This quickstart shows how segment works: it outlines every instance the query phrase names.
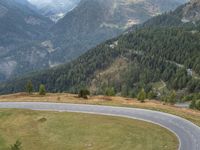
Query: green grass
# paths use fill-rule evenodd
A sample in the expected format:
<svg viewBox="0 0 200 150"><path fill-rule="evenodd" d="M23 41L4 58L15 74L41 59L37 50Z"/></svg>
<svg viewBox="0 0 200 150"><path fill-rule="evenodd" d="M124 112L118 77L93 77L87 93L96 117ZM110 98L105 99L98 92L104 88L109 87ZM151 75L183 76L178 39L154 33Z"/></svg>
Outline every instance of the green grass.
<svg viewBox="0 0 200 150"><path fill-rule="evenodd" d="M156 125L140 121L125 118L104 116L75 113L44 112L38 111L20 110L16 110L4 109L0 111L0 150L8 150L9 145L13 143L18 139L22 142L23 150L134 150L176 150L178 146L178 141L175 135L163 128Z"/></svg>

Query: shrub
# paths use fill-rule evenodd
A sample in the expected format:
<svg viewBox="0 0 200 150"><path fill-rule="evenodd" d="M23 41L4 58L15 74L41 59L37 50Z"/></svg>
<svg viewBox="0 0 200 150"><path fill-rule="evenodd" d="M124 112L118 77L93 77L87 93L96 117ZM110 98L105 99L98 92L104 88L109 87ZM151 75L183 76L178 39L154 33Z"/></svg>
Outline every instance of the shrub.
<svg viewBox="0 0 200 150"><path fill-rule="evenodd" d="M88 95L90 95L90 91L86 89L82 89L84 90L80 90L79 93L79 97L86 99L88 98Z"/></svg>
<svg viewBox="0 0 200 150"><path fill-rule="evenodd" d="M169 96L168 101L169 103L173 105L174 104L176 103L176 92L174 91L172 91Z"/></svg>
<svg viewBox="0 0 200 150"><path fill-rule="evenodd" d="M147 97L149 100L154 99L158 96L157 95L155 92L151 91L147 94Z"/></svg>
<svg viewBox="0 0 200 150"><path fill-rule="evenodd" d="M22 148L22 144L18 139L15 144L11 145L10 150L21 150Z"/></svg>
<svg viewBox="0 0 200 150"><path fill-rule="evenodd" d="M108 96L115 96L115 91L113 87L111 88L107 88L105 92L105 95Z"/></svg>
<svg viewBox="0 0 200 150"><path fill-rule="evenodd" d="M196 103L196 109L200 110L200 101L199 99Z"/></svg>
<svg viewBox="0 0 200 150"><path fill-rule="evenodd" d="M27 93L31 94L33 91L33 85L31 81L27 82L27 83L25 88Z"/></svg>
<svg viewBox="0 0 200 150"><path fill-rule="evenodd" d="M193 99L189 107L192 109L195 109L196 107L196 100Z"/></svg>
<svg viewBox="0 0 200 150"><path fill-rule="evenodd" d="M44 85L42 83L39 88L39 95L46 95L46 90Z"/></svg>
<svg viewBox="0 0 200 150"><path fill-rule="evenodd" d="M137 99L141 101L141 102L145 102L144 101L146 98L146 93L144 89L143 89L138 93L137 98Z"/></svg>

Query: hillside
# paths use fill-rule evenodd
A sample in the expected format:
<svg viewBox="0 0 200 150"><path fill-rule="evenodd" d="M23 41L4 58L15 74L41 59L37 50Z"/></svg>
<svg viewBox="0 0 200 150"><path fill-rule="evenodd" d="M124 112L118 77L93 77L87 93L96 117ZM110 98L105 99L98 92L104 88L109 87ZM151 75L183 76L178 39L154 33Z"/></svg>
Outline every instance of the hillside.
<svg viewBox="0 0 200 150"><path fill-rule="evenodd" d="M80 1L81 0L55 0L57 1L53 0L28 0L29 2L35 6L36 6L40 13L47 17L49 17L52 21L56 21L55 22L64 17L65 14L70 11L75 7L77 6Z"/></svg>
<svg viewBox="0 0 200 150"><path fill-rule="evenodd" d="M141 88L145 88L146 92L153 91L159 94L164 95L173 89L183 94L200 92L200 53L199 49L200 31L200 23L198 22L185 23L181 22L169 27L168 26L171 22L181 20L180 14L183 14L183 9L192 3L190 3L179 8L173 12L156 17L146 22L141 28L99 45L72 62L62 66L39 73L32 74L24 78L20 78L1 85L0 93L5 93L23 91L26 83L31 80L36 88L41 83L45 84L48 91L55 92L67 91L76 92L83 88L89 88L93 94L104 94L108 88L114 89L116 93L126 96L135 96ZM148 28L152 25L155 21L155 27ZM162 85L157 87L154 85L159 85L160 81ZM164 16L171 16L169 17L162 17Z"/></svg>
<svg viewBox="0 0 200 150"><path fill-rule="evenodd" d="M0 81L4 80L19 69L18 67L18 63L19 61L23 61L24 58L19 58L16 54L16 53L20 53L20 47L25 44L23 43L28 43L32 41L40 40L44 38L44 33L46 33L48 28L51 26L52 22L48 19L42 16L36 12L32 9L25 3L26 1L5 0L1 0L0 3Z"/></svg>
<svg viewBox="0 0 200 150"><path fill-rule="evenodd" d="M7 44L8 43L12 43L7 39L13 38L13 40L18 40L13 37L16 37L19 39L35 39L35 38L39 39L40 37L49 25L51 21L44 17L40 15L32 9L28 8L28 4L25 4L26 1L10 0L1 0L0 3L0 24L1 44L2 46ZM5 38L7 38L6 42ZM1 36L4 35L4 37Z"/></svg>
<svg viewBox="0 0 200 150"><path fill-rule="evenodd" d="M130 1L124 0L82 0L79 4L77 0L72 3L66 0L64 4L62 0L52 2L48 0L36 2L34 6L30 4L27 0L2 0L1 3L0 31L2 38L0 35L0 82L5 81L13 77L20 76L30 72L54 67L73 60L91 48L102 42L114 37L122 33L129 27L135 24L143 22L148 19L165 11L168 11L185 2L185 0L161 0L128 0ZM77 2L78 6L74 9L65 15L63 19L59 20L56 24L42 15L46 16L43 12L38 11L38 7L45 7L44 10L50 13L57 13L57 10L62 10L74 3ZM63 6L63 9L58 9ZM52 7L53 4L56 7Z"/></svg>
<svg viewBox="0 0 200 150"><path fill-rule="evenodd" d="M133 25L142 23L152 17L167 11L173 10L178 6L186 2L185 0L167 0L132 0L126 1L128 0L82 0L77 7L70 12L62 19L58 21L58 23L53 26L51 30L53 36L50 40L52 44L58 50L52 54L52 63L61 63L72 60L85 52L89 49L96 46L98 44L121 34L127 29Z"/></svg>
<svg viewBox="0 0 200 150"><path fill-rule="evenodd" d="M174 27L175 28L170 28L142 29L126 35L114 40L109 41L91 50L73 62L45 72L33 75L33 74L25 78L14 80L14 81L1 86L1 93L24 91L25 84L30 80L31 80L36 88L42 83L46 85L47 90L53 92L59 92L64 91L77 92L81 89L86 87L90 89L92 93L99 94L105 94L106 88L114 88L115 92L125 96L134 96L143 86L147 92L148 91L154 90L154 84L161 80L166 83L168 89L183 90L187 93L199 92L200 90L199 69L200 60L199 41L200 37L199 30L195 33L187 30Z"/></svg>
<svg viewBox="0 0 200 150"><path fill-rule="evenodd" d="M182 19L182 21L187 22L193 21L194 22L200 20L200 5L199 0L191 0L191 2L186 5L182 10L182 15L181 13Z"/></svg>

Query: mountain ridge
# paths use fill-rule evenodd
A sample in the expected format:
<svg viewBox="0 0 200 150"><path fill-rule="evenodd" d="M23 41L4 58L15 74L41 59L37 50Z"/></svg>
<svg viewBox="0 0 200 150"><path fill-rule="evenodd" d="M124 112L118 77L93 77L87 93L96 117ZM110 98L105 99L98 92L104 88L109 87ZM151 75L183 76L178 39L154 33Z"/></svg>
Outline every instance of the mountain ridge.
<svg viewBox="0 0 200 150"><path fill-rule="evenodd" d="M77 93L81 89L86 88L90 89L93 94L105 94L107 88L111 88L117 93L124 96L135 96L142 87L148 92L152 91L163 96L168 95L170 90L175 90L183 95L191 93L195 93L200 91L200 53L199 49L200 31L200 22L196 21L195 25L193 22L185 23L179 20L183 19L179 16L186 5L185 5L172 12L156 17L144 23L144 26L129 33L124 34L118 37L101 44L87 52L72 62L40 73L36 73L20 79L16 79L1 86L0 91L2 93L17 92L22 91L27 81L31 80L36 88L41 84L45 84L48 91L53 92L61 92L65 91ZM155 90L155 84L161 82L166 84L165 90L159 91L159 88ZM179 21L171 26L172 22L176 22Z"/></svg>
<svg viewBox="0 0 200 150"><path fill-rule="evenodd" d="M22 75L28 72L45 69L65 63L75 59L89 49L96 46L96 45L109 39L117 36L124 32L127 28L136 23L143 21L152 16L152 11L155 16L162 11L159 10L165 8L168 10L182 3L180 0L168 0L168 4L165 0L157 1L159 0L140 0L136 2L136 0L84 0L79 3L77 7L70 12L62 19L55 24L48 19L43 17L43 19L48 21L44 25L40 26L40 21L34 17L25 16L21 17L15 16L17 13L12 14L14 19L7 23L4 21L0 21L5 28L4 32L8 33L11 30L18 31L18 30L14 28L20 26L19 31L15 36L11 36L6 39L2 36L1 40L2 52L0 52L1 59L0 66L0 80L3 81L9 78ZM23 8L28 11L36 12L20 4L21 9ZM15 25L15 18L19 18L16 20L23 25ZM10 4L16 4L10 2L14 1L12 0L4 1ZM20 0L20 1L24 4L24 0ZM10 19L5 18L7 22ZM14 44L5 45L5 44L12 43ZM158 2L156 6L154 2ZM14 27L8 28L13 25Z"/></svg>
<svg viewBox="0 0 200 150"><path fill-rule="evenodd" d="M0 57L0 80L6 78L11 75L13 71L14 71L17 64L16 60L12 58L12 54L16 53L17 50L19 46L29 42L33 40L39 40L43 38L43 32L47 32L47 28L52 24L50 20L49 19L42 16L33 10L28 7L20 5L23 1L19 3L14 0L1 0L0 3L0 50L1 48Z"/></svg>
<svg viewBox="0 0 200 150"><path fill-rule="evenodd" d="M49 17L52 21L56 22L60 19L64 17L65 14L72 10L77 6L80 1L81 0L59 0L55 1L51 0L45 0L41 1L35 0L29 0L29 1L32 5L36 6L40 13L47 17Z"/></svg>
<svg viewBox="0 0 200 150"><path fill-rule="evenodd" d="M170 10L174 8L178 5L180 1L168 1L168 4L165 0L160 1L156 5L157 0L151 1L147 0L143 1L129 0L130 1L122 0L108 0L104 1L100 0L82 0L79 4L74 10L70 12L62 19L57 22L51 29L53 37L56 37L56 39L52 38L50 40L54 46L61 50L56 52L56 56L60 55L59 60L62 60L62 62L70 61L84 53L84 52L100 43L117 36L124 32L128 28L135 24L141 23L145 21L153 15L156 15L166 10ZM164 9L162 8L169 6L169 8ZM150 13L153 9L154 11L152 14ZM62 52L62 55L58 54ZM173 7L171 6L173 3Z"/></svg>

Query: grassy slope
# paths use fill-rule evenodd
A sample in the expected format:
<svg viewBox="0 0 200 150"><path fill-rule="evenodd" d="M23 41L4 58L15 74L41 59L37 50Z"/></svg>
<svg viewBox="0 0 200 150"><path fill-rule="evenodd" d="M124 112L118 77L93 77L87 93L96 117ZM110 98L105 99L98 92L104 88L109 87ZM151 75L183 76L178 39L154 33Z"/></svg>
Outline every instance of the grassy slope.
<svg viewBox="0 0 200 150"><path fill-rule="evenodd" d="M177 138L173 134L159 126L148 123L124 118L103 116L72 113L46 112L23 110L10 110L6 109L4 110L0 110L0 131L1 135L0 142L0 149L7 150L9 145L15 142L16 139L20 139L22 141L24 150L42 150L46 149L51 150L83 150L87 149L102 150L113 150L117 149L124 150L156 150L160 149L165 150L173 150L177 149L178 143Z"/></svg>
<svg viewBox="0 0 200 150"><path fill-rule="evenodd" d="M88 104L101 105L122 106L128 107L141 108L155 110L165 112L179 116L189 120L199 126L200 126L200 112L198 111L188 109L184 108L180 108L168 105L162 105L164 104L156 101L146 101L146 103L141 103L136 100L137 99L132 99L119 97L115 97L97 96L91 97L87 100L81 99L76 96L78 95L66 94L49 94L43 97L39 96L36 94L32 95L28 95L23 93L19 93L19 94L8 95L0 96L0 101L31 101L35 102L39 101L46 102L50 102L69 103Z"/></svg>

